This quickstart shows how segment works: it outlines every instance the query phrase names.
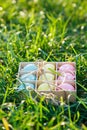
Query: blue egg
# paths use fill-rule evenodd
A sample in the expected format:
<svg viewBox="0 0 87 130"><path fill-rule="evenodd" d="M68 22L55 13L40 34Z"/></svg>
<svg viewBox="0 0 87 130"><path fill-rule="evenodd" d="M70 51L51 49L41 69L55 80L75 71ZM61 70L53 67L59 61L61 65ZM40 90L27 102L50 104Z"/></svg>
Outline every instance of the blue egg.
<svg viewBox="0 0 87 130"><path fill-rule="evenodd" d="M25 83L26 87L26 89L30 88L34 89L35 87L35 85L31 83Z"/></svg>
<svg viewBox="0 0 87 130"><path fill-rule="evenodd" d="M36 76L34 74L28 75L30 74L24 74L19 78L23 81L27 81L36 80Z"/></svg>
<svg viewBox="0 0 87 130"><path fill-rule="evenodd" d="M21 84L18 88L18 91L25 90L26 89L27 90L31 88L34 89L35 87L35 85L31 83L23 83L25 84Z"/></svg>
<svg viewBox="0 0 87 130"><path fill-rule="evenodd" d="M26 65L23 69L23 71L33 71L38 69L36 65L34 64L30 64Z"/></svg>
<svg viewBox="0 0 87 130"><path fill-rule="evenodd" d="M25 89L25 85L23 84L22 84L18 87L18 91L24 90Z"/></svg>

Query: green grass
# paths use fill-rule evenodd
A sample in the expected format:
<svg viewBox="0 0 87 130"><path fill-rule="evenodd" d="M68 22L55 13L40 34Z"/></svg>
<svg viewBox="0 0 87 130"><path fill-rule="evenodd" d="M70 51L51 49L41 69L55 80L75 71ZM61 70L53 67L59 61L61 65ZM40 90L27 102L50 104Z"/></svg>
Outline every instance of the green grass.
<svg viewBox="0 0 87 130"><path fill-rule="evenodd" d="M87 5L87 0L0 0L0 130L4 129L9 130L8 127L14 130L73 130L77 130L81 129L86 130L87 128ZM16 81L16 77L18 70L19 63L22 61L37 61L38 59L42 59L48 61L75 61L77 65L77 101L74 103L69 103L65 105L63 103L57 106L52 105L50 102L44 101L43 96L38 103L34 98L25 96L25 99L22 98L22 94L18 94L15 90L15 87L17 87Z"/></svg>

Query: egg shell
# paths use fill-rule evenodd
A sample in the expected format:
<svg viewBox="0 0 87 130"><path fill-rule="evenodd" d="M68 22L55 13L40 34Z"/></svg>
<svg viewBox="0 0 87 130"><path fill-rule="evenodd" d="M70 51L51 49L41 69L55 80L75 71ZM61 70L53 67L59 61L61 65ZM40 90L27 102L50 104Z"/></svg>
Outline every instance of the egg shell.
<svg viewBox="0 0 87 130"><path fill-rule="evenodd" d="M47 83L43 83L39 85L38 90L39 91L47 91L54 90L55 89L55 85L50 85Z"/></svg>
<svg viewBox="0 0 87 130"><path fill-rule="evenodd" d="M22 70L27 72L28 71L34 71L38 69L38 67L34 64L29 64L25 66L24 67Z"/></svg>
<svg viewBox="0 0 87 130"><path fill-rule="evenodd" d="M21 84L18 88L18 92L19 91L26 89L30 89L30 88L34 89L35 87L35 85L31 83L23 83L25 84Z"/></svg>
<svg viewBox="0 0 87 130"><path fill-rule="evenodd" d="M44 70L47 71L51 72L51 70L49 69L55 70L55 65L53 64L45 64L43 67Z"/></svg>
<svg viewBox="0 0 87 130"><path fill-rule="evenodd" d="M74 74L75 71L75 67L73 65L69 64L63 64L63 65L59 67L59 72L68 72Z"/></svg>
<svg viewBox="0 0 87 130"><path fill-rule="evenodd" d="M24 84L22 84L18 87L18 91L20 91L26 89Z"/></svg>
<svg viewBox="0 0 87 130"><path fill-rule="evenodd" d="M58 85L56 88L56 90L60 90L71 91L75 90L73 86L72 85L67 83L65 83Z"/></svg>
<svg viewBox="0 0 87 130"><path fill-rule="evenodd" d="M19 78L23 81L27 81L36 80L36 76L33 74L24 74Z"/></svg>
<svg viewBox="0 0 87 130"><path fill-rule="evenodd" d="M61 81L68 80L75 80L75 75L74 75L71 73L65 72L67 73L61 73L61 74L58 78L58 80L63 80Z"/></svg>
<svg viewBox="0 0 87 130"><path fill-rule="evenodd" d="M26 85L26 89L31 89L29 88L35 89L35 85L31 83L25 83Z"/></svg>
<svg viewBox="0 0 87 130"><path fill-rule="evenodd" d="M39 76L39 80L54 80L54 75L50 73L46 73L44 74L43 74Z"/></svg>

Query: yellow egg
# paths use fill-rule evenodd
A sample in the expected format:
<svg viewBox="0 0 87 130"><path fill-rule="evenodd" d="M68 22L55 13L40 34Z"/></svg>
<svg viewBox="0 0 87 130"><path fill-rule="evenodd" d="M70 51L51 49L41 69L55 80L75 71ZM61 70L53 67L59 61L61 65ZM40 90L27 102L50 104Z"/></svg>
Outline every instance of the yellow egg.
<svg viewBox="0 0 87 130"><path fill-rule="evenodd" d="M43 67L44 70L46 71L50 71L51 73L51 70L49 69L55 70L55 65L53 64L45 64Z"/></svg>
<svg viewBox="0 0 87 130"><path fill-rule="evenodd" d="M43 83L39 85L38 90L39 91L47 91L54 90L55 86L56 85L50 85L47 83Z"/></svg>
<svg viewBox="0 0 87 130"><path fill-rule="evenodd" d="M40 75L39 80L50 80L50 81L54 80L54 75L50 73L47 73Z"/></svg>

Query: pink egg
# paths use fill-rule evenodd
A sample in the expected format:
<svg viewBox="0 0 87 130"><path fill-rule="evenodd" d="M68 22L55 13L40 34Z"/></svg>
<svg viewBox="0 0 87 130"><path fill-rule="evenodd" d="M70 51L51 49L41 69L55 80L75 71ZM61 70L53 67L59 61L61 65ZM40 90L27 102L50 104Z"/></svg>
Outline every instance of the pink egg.
<svg viewBox="0 0 87 130"><path fill-rule="evenodd" d="M71 73L65 72L67 73L61 73L61 74L58 78L58 80L75 80L75 75L74 75Z"/></svg>
<svg viewBox="0 0 87 130"><path fill-rule="evenodd" d="M59 67L59 72L68 72L74 74L75 71L75 67L73 65L69 64L63 64L63 65Z"/></svg>
<svg viewBox="0 0 87 130"><path fill-rule="evenodd" d="M71 91L75 90L73 86L72 85L67 83L65 83L58 85L56 88L56 90L62 90Z"/></svg>

